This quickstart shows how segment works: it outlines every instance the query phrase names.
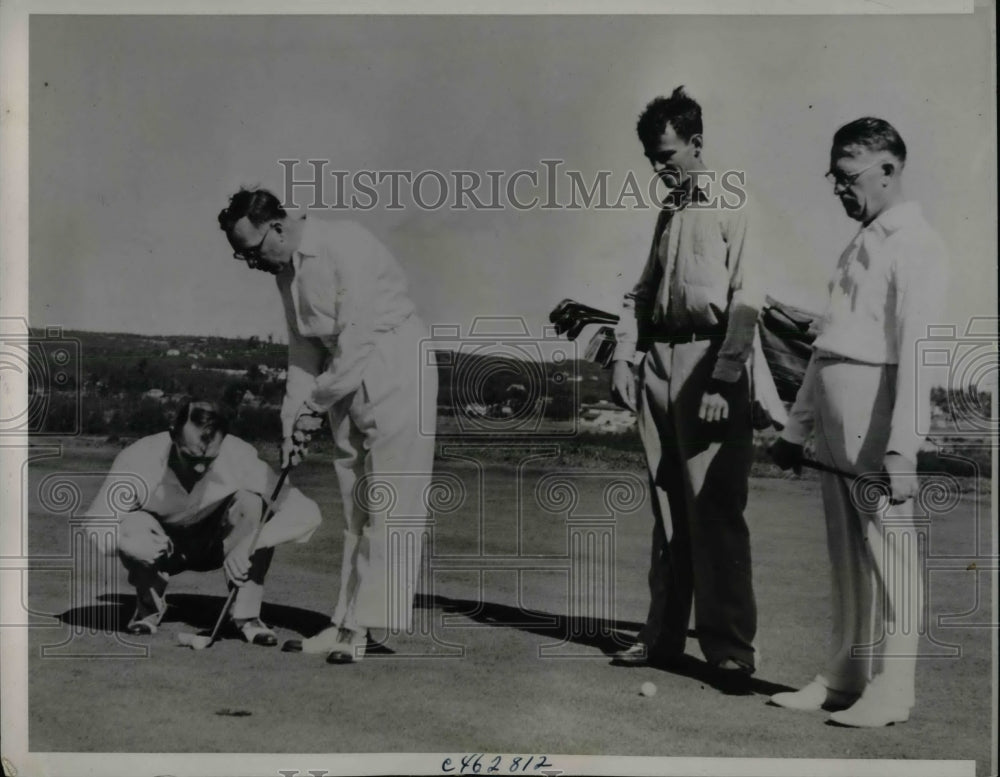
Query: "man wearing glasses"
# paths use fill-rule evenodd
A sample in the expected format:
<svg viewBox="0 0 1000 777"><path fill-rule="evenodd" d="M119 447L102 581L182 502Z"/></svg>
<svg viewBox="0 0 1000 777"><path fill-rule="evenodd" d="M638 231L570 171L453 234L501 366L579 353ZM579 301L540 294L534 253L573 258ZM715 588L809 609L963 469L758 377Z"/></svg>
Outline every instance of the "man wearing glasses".
<svg viewBox="0 0 1000 777"><path fill-rule="evenodd" d="M322 520L317 505L294 488L286 487L278 500L274 516L262 529L253 554L248 547L257 524L264 516L266 499L276 485L277 477L249 443L227 434L227 415L218 404L193 398L179 408L171 430L142 438L120 452L87 514L93 517L106 516L124 492L133 497L121 516L116 550L136 591L136 610L126 629L135 636L155 634L167 608L166 589L170 576L188 570L205 571L223 568L230 585L239 586L230 615L237 634L249 643L273 647L277 642L275 634L260 618L264 580L276 546L288 542L306 542Z"/></svg>
<svg viewBox="0 0 1000 777"><path fill-rule="evenodd" d="M422 534L427 515L425 499L432 473L437 393L436 365L422 362L422 342L429 336L409 297L404 271L381 242L358 223L321 221L286 211L271 192L260 189L239 191L217 218L240 262L275 276L288 324L289 348L288 378L282 410L284 466L301 462L312 434L329 418L336 448L334 463L346 522L339 595L329 627L309 639L288 641L283 649L326 655L329 664L351 663L364 657L369 629L406 630L411 626L413 600L420 563Z"/></svg>
<svg viewBox="0 0 1000 777"><path fill-rule="evenodd" d="M828 178L847 215L862 226L842 254L829 286L829 301L806 375L780 439L773 445L772 456L781 467L799 470L807 436L813 432L819 462L853 475L886 472L892 493L867 505L853 493L848 477L823 473L822 486L833 587L833 634L824 670L802 690L774 695L771 701L782 707L803 710L832 709L831 722L853 727L878 727L906 721L915 702L915 672L923 589L913 521L917 454L921 439L916 430L930 426L930 399L927 381L918 380L917 341L927 335L929 325L941 323L947 276L945 244L923 218L919 205L905 198L900 177L906 161L906 147L898 132L885 120L863 117L840 128L834 136Z"/></svg>
<svg viewBox="0 0 1000 777"><path fill-rule="evenodd" d="M753 347L756 319L763 299L760 257L755 255L746 207L720 207L708 191L713 180L704 160L701 107L680 88L649 103L636 127L647 158L670 192L659 215L647 263L634 289L625 297L614 357L612 395L616 402L638 412L638 427L647 458L654 522L649 584L652 603L635 645L615 656L615 664L671 664L683 655L693 599L698 641L721 686L744 690L756 666L756 605L753 591L749 531L744 516L753 451L750 383L747 366ZM633 365L636 353L645 351L636 377Z"/></svg>

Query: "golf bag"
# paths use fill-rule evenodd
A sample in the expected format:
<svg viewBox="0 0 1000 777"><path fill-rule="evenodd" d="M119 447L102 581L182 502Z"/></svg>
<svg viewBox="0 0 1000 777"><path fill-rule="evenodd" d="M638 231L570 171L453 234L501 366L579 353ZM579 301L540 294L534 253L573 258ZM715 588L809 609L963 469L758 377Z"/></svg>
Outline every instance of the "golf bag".
<svg viewBox="0 0 1000 777"><path fill-rule="evenodd" d="M819 316L801 308L786 304L767 297L758 322L758 328L762 348L780 398L785 402L793 402L802 383L812 351L812 344L816 336L814 326Z"/></svg>
<svg viewBox="0 0 1000 777"><path fill-rule="evenodd" d="M803 380L812 350L812 344L816 336L815 325L819 316L809 311L768 297L757 321L761 347L779 397L783 402L792 403ZM593 335L585 351L585 359L609 367L613 356L615 341L614 330L608 324L618 323L618 316L566 298L560 302L549 316L557 334L564 334L573 341L588 324L602 324L597 333Z"/></svg>

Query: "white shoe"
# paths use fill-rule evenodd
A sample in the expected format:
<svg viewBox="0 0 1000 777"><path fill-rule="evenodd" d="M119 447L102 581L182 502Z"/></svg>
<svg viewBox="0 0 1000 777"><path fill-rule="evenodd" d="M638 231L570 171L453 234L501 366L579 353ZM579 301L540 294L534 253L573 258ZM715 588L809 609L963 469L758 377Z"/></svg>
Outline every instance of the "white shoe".
<svg viewBox="0 0 1000 777"><path fill-rule="evenodd" d="M832 713L829 718L831 722L844 726L866 728L872 728L883 727L905 722L909 719L910 709L906 707L887 706L876 700L867 700L861 699L850 708Z"/></svg>
<svg viewBox="0 0 1000 777"><path fill-rule="evenodd" d="M259 616L254 618L240 619L233 619L233 624L235 628L246 642L256 645L265 646L276 646L278 641L275 632L262 621Z"/></svg>
<svg viewBox="0 0 1000 777"><path fill-rule="evenodd" d="M909 719L911 706L887 700L881 675L877 675L868 685L858 701L848 708L831 714L828 721L843 726L866 728L877 728L905 722Z"/></svg>
<svg viewBox="0 0 1000 777"><path fill-rule="evenodd" d="M312 637L305 639L301 641L301 652L309 654L321 654L328 653L333 650L340 644L339 638L339 629L335 626L330 626Z"/></svg>
<svg viewBox="0 0 1000 777"><path fill-rule="evenodd" d="M859 694L828 688L819 676L807 685L798 691L777 693L770 697L770 702L784 708L802 711L817 711L821 709L841 709L851 706L858 698Z"/></svg>
<svg viewBox="0 0 1000 777"><path fill-rule="evenodd" d="M364 657L367 645L367 630L359 631L343 628L339 629L339 644L329 651L326 663L337 664L351 663L361 661Z"/></svg>

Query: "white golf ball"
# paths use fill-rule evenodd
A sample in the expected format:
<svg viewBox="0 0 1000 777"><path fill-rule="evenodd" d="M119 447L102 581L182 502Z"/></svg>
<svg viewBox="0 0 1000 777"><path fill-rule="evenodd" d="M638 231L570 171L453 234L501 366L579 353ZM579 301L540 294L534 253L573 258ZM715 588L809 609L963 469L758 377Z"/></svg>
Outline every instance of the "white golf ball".
<svg viewBox="0 0 1000 777"><path fill-rule="evenodd" d="M654 683L647 681L642 684L640 690L640 694L645 697L651 697L655 695L657 691L657 687Z"/></svg>

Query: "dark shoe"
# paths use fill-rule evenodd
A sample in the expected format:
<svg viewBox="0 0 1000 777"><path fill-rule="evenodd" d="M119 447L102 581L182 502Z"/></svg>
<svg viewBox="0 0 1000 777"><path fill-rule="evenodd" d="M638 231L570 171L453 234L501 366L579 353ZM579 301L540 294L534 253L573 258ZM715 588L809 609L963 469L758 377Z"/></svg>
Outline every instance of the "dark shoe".
<svg viewBox="0 0 1000 777"><path fill-rule="evenodd" d="M285 641L281 647L281 651L284 652L298 653L303 652L302 639L291 639Z"/></svg>
<svg viewBox="0 0 1000 777"><path fill-rule="evenodd" d="M251 644L270 647L277 645L277 638L275 632L271 629L258 617L244 620L234 620L233 623L237 630L245 641Z"/></svg>
<svg viewBox="0 0 1000 777"><path fill-rule="evenodd" d="M716 676L716 684L723 693L735 695L748 695L752 693L751 686L751 679L754 672L754 667L738 660L729 658L711 667Z"/></svg>
<svg viewBox="0 0 1000 777"><path fill-rule="evenodd" d="M127 627L127 633L134 636L149 636L156 633L158 627L153 623L146 620L141 620L130 623Z"/></svg>
<svg viewBox="0 0 1000 777"><path fill-rule="evenodd" d="M684 654L672 654L657 650L650 650L648 646L641 642L637 642L629 648L612 655L612 666L636 667L647 666L666 669L676 666L681 660Z"/></svg>
<svg viewBox="0 0 1000 777"><path fill-rule="evenodd" d="M646 666L649 660L648 649L644 643L637 642L630 647L612 655L612 664L620 666Z"/></svg>

